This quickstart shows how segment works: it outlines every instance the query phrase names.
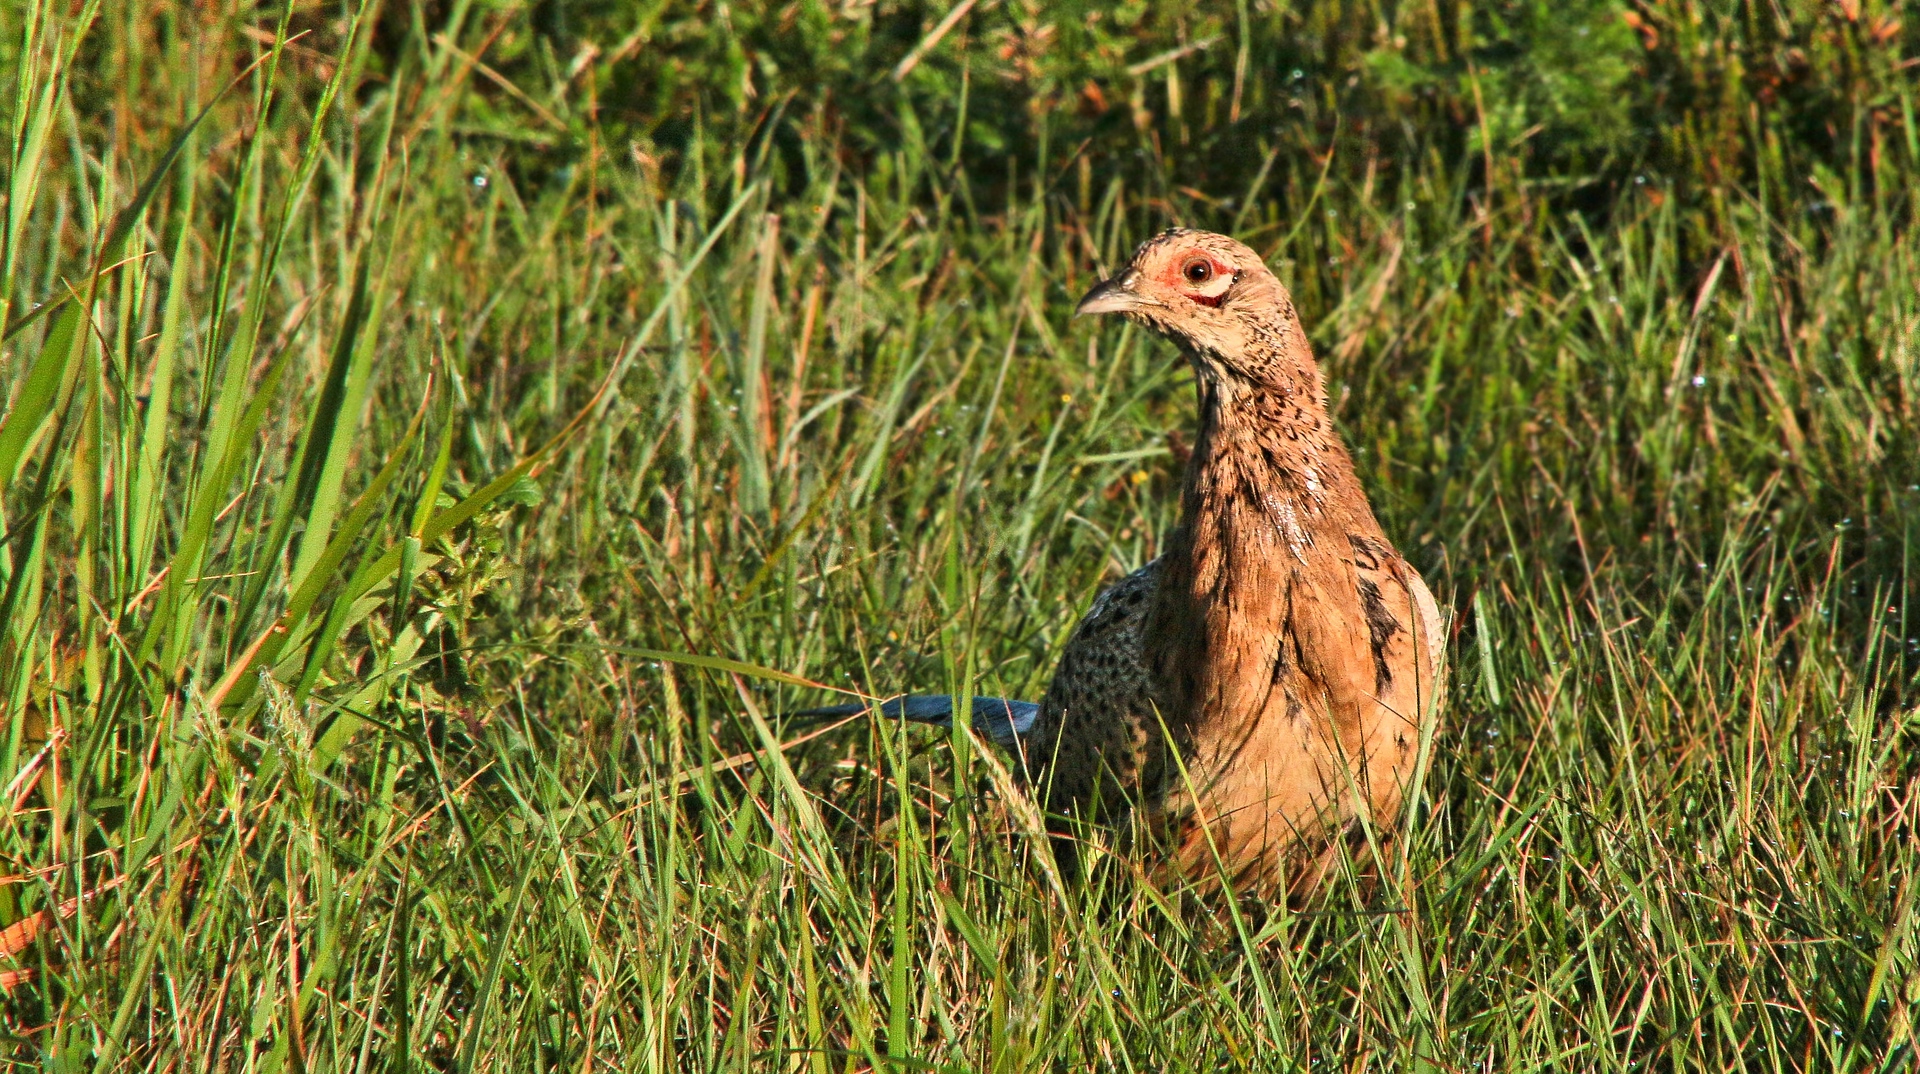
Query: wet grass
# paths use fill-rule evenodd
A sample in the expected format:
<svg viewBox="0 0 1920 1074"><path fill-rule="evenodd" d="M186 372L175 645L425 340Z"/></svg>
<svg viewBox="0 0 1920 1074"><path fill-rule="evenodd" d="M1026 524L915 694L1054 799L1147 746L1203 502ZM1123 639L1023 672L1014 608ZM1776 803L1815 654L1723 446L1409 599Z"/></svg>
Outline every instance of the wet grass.
<svg viewBox="0 0 1920 1074"><path fill-rule="evenodd" d="M779 1070L1906 1069L1920 984L1914 901L1920 611L1920 278L1913 34L1894 6L1679 4L1056 8L988 2L973 8L637 5L29 6L0 22L9 137L0 305L0 679L5 1023L14 1062L54 1069L775 1069ZM923 728L783 726L774 714L850 691L1040 694L1058 646L1100 586L1153 556L1173 520L1190 378L1168 347L1124 328L1068 321L1071 300L1150 231L1174 221L1239 233L1292 285L1382 522L1452 610L1453 695L1386 875L1302 909L1232 907L1157 886L1132 859L1098 854L1084 880L1060 878L991 749Z"/></svg>

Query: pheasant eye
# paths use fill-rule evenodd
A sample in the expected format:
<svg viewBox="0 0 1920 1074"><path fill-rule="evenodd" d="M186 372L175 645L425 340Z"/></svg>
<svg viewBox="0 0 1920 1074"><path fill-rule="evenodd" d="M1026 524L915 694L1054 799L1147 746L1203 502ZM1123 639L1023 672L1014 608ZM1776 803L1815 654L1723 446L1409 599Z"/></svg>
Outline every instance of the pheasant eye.
<svg viewBox="0 0 1920 1074"><path fill-rule="evenodd" d="M1187 262L1182 268L1182 275L1188 282L1196 285L1208 282L1213 276L1213 269L1211 263L1203 258L1196 258Z"/></svg>

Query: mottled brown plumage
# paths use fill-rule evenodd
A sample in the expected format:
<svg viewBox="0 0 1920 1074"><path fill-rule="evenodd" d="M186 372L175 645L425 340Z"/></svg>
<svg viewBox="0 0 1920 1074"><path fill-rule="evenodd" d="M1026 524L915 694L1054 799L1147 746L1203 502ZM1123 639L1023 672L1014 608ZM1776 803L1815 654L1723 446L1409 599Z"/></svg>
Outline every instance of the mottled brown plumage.
<svg viewBox="0 0 1920 1074"><path fill-rule="evenodd" d="M1110 822L1131 816L1168 843L1170 864L1196 880L1218 875L1215 852L1236 888L1268 892L1312 885L1326 858L1327 837L1366 816L1383 829L1395 821L1425 720L1433 715L1444 687L1442 621L1428 589L1379 527L1327 411L1324 385L1286 289L1246 246L1220 235L1174 229L1143 243L1126 269L1085 296L1078 313L1118 313L1178 344L1195 371L1201 421L1184 482L1182 518L1163 555L1101 594L1071 639L1023 748L1029 773L1056 816L1080 811Z"/></svg>

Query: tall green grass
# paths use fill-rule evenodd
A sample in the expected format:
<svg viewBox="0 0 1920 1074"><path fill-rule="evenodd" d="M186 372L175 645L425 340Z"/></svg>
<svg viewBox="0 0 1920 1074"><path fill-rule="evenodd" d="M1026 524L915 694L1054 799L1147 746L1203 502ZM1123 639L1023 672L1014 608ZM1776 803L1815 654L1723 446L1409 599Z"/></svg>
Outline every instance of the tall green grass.
<svg viewBox="0 0 1920 1074"><path fill-rule="evenodd" d="M1915 1060L1916 673L1920 673L1920 283L1914 29L1894 5L1653 4L1044 6L570 4L448 3L275 7L22 4L0 19L8 139L0 291L0 680L5 1027L15 1063L57 1070L507 1070L1907 1069ZM962 736L873 723L785 727L775 715L842 691L1040 694L1057 648L1099 586L1154 556L1173 521L1191 387L1175 354L1129 329L1068 322L1071 301L1149 232L1173 221L1235 231L1294 288L1376 508L1452 609L1454 685L1428 773L1379 883L1342 882L1309 907L1238 907L1157 885L1138 861L1092 849L1085 877L1061 877L998 756Z"/></svg>

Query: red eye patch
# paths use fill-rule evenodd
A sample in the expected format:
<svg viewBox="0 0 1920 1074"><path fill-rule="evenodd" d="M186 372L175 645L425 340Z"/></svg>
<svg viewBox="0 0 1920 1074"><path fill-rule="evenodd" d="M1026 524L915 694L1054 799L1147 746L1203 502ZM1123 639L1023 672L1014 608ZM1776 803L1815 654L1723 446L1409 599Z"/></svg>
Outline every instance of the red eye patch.
<svg viewBox="0 0 1920 1074"><path fill-rule="evenodd" d="M1213 308L1219 307L1235 280L1235 271L1202 252L1197 251L1174 263L1174 286L1196 303Z"/></svg>

